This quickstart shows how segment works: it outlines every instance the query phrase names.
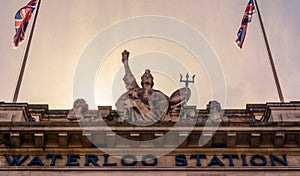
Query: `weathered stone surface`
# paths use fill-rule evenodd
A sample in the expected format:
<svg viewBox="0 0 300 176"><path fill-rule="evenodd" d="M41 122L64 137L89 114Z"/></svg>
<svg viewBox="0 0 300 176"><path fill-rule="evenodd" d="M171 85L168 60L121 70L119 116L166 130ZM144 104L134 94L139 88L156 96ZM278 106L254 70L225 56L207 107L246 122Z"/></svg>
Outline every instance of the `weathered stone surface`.
<svg viewBox="0 0 300 176"><path fill-rule="evenodd" d="M0 175L121 175L194 175L297 175L300 170L300 122L296 119L300 105L299 101L289 103L272 103L252 105L247 105L247 109L224 109L224 115L228 118L227 122L222 121L214 133L204 125L209 117L209 111L205 109L196 110L197 116L192 118L197 120L190 134L186 128L191 124L187 121L180 126L176 126L180 112L176 111L170 112L172 122L158 122L148 126L139 126L124 122L117 122L122 115L108 107L97 110L90 110L85 114L88 120L71 122L67 120L68 110L48 110L47 106L43 105L11 104L0 103L0 111L6 112L14 108L19 108L24 115L25 122L1 121L0 126ZM158 163L154 166L144 166L140 160L146 152L150 154L157 151L163 151L175 144L180 145L172 151L158 158ZM138 160L136 166L123 166L120 159L125 154L135 153ZM13 154L17 155L21 154L20 159L28 154L28 158L18 166L14 163L10 166L4 154L8 154L11 159ZM74 163L78 162L79 166L66 166L67 160L69 154L78 154L79 158ZM94 166L91 162L85 167L87 155L97 155L99 166ZM186 166L176 166L176 155L185 155L187 162ZM46 154L62 154L62 159L57 158L54 166L50 166L51 158L46 158ZM116 166L103 166L105 153L115 153L109 158L109 162L116 163ZM199 159L201 166L197 166L197 160L191 157L192 154L205 154L206 158ZM271 155L275 155L282 160L286 154L287 166L276 160L272 162ZM172 129L170 137L160 141L150 142L167 134ZM33 116L40 118L38 122L27 122L26 117ZM220 166L218 162L212 163L214 157L218 158L225 166ZM236 154L238 158L232 158L231 163L228 155ZM37 154L44 166L38 166ZM33 159L33 167L28 165ZM127 142L129 140L138 141L135 143ZM254 166L259 163L263 166ZM10 114L5 116L10 119ZM124 137L121 141L119 136Z"/></svg>

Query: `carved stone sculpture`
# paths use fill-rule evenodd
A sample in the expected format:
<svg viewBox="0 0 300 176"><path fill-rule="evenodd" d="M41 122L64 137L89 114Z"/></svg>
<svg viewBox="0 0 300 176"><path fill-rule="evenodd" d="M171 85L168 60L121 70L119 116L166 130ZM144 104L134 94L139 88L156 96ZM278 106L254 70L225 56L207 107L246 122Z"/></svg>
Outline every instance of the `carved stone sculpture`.
<svg viewBox="0 0 300 176"><path fill-rule="evenodd" d="M183 100L185 100L191 96L180 97L180 95L176 94L170 99L167 95L158 90L153 89L154 82L154 78L151 73L151 71L147 68L141 78L141 88L137 83L129 67L128 62L129 52L125 50L122 54L122 61L124 65L125 70L125 74L123 80L125 84L127 91L120 97L116 103L117 110L123 112L125 120L136 122L147 122L151 123L155 122L159 120L166 121L171 121L168 112L169 111L176 106L173 105L181 105ZM190 90L186 92L190 94Z"/></svg>
<svg viewBox="0 0 300 176"><path fill-rule="evenodd" d="M209 119L213 122L227 122L228 120L228 118L226 117L224 117L224 112L221 108L221 106L219 102L217 101L210 101L209 104Z"/></svg>
<svg viewBox="0 0 300 176"><path fill-rule="evenodd" d="M84 118L84 114L88 111L88 105L84 99L76 99L73 104L73 108L69 111L69 113L67 117L68 120L77 120L82 119Z"/></svg>

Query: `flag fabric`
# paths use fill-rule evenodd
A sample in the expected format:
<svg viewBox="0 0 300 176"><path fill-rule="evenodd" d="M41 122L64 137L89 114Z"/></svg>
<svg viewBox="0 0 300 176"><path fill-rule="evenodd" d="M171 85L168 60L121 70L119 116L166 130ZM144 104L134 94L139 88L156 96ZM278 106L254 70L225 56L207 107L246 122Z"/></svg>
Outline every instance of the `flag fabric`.
<svg viewBox="0 0 300 176"><path fill-rule="evenodd" d="M23 7L19 10L17 12L15 16L15 27L16 33L14 37L13 47L18 47L19 43L21 43L24 39L26 30L29 23L29 21L33 13L36 6L37 0L31 0L27 5Z"/></svg>
<svg viewBox="0 0 300 176"><path fill-rule="evenodd" d="M255 6L253 0L249 0L248 4L245 10L244 15L242 19L241 27L240 28L237 34L237 39L235 41L235 45L236 43L237 47L242 48L246 35L246 33L248 25L252 20L253 13L255 12Z"/></svg>

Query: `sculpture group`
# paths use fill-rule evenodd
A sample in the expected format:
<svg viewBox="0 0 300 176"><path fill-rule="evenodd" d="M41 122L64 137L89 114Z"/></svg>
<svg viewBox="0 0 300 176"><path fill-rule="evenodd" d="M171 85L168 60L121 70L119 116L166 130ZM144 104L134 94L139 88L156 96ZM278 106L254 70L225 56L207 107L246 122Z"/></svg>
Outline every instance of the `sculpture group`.
<svg viewBox="0 0 300 176"><path fill-rule="evenodd" d="M185 106L191 95L191 91L188 87L188 83L192 82L188 80L188 76L187 74L186 86L176 91L169 97L162 92L153 88L154 84L154 78L149 69L146 69L144 73L141 77L141 88L138 84L133 74L132 73L128 63L129 52L125 50L122 53L122 61L124 66L125 72L123 79L127 91L117 100L116 105L117 110L123 119L118 121L126 121L130 122L151 124L160 121L171 121L169 114L173 109L178 108ZM84 119L85 115L88 111L88 106L84 99L76 99L73 106L68 115L68 120L75 120ZM182 82L182 75L180 81Z"/></svg>
<svg viewBox="0 0 300 176"><path fill-rule="evenodd" d="M178 90L173 93L170 98L162 92L153 88L154 82L154 78L151 73L151 71L147 68L141 78L141 88L138 84L134 76L131 71L128 62L129 52L125 50L122 53L122 61L124 65L125 73L123 80L125 84L127 91L120 97L116 103L117 110L124 113L123 118L128 121L139 122L150 122L150 123L158 121L170 121L170 117L168 113L173 109L180 106L189 99L191 92L188 87Z"/></svg>

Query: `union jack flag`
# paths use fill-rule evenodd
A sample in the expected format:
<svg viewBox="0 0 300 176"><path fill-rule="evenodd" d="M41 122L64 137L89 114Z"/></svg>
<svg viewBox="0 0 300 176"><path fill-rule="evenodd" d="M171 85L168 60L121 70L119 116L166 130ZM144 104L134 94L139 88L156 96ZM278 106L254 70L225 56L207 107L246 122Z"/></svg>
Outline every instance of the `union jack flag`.
<svg viewBox="0 0 300 176"><path fill-rule="evenodd" d="M249 1L244 13L244 17L243 15L241 26L237 34L237 40L236 38L235 42L237 46L237 47L242 48L246 35L246 34L248 23L250 23L252 20L253 13L255 12L255 6L253 0L251 0Z"/></svg>
<svg viewBox="0 0 300 176"><path fill-rule="evenodd" d="M24 39L27 26L36 6L37 0L31 0L27 5L23 7L19 10L17 12L15 16L15 27L16 33L14 37L13 47L18 47L19 43L21 43Z"/></svg>

